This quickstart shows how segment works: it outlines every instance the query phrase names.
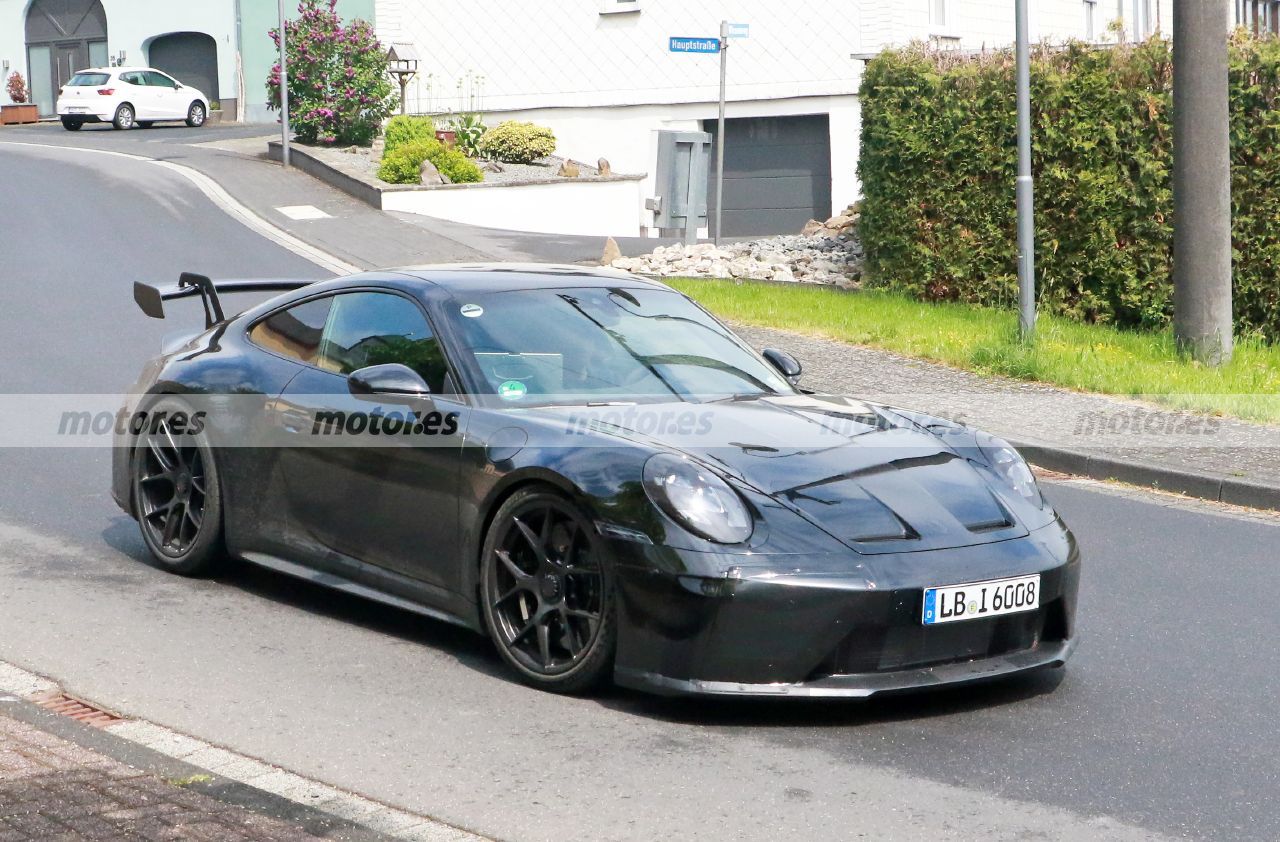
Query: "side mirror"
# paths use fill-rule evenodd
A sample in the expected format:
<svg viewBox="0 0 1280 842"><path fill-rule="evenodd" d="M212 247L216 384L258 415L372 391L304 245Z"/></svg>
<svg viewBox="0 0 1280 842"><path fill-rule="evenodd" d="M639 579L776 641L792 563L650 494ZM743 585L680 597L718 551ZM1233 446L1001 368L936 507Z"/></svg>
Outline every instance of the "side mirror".
<svg viewBox="0 0 1280 842"><path fill-rule="evenodd" d="M429 399L431 395L430 388L419 374L403 364L394 363L371 366L352 372L347 379L349 392L358 398L379 399L399 399L404 400Z"/></svg>
<svg viewBox="0 0 1280 842"><path fill-rule="evenodd" d="M770 364L793 384L798 380L802 372L802 367L798 360L786 352L774 349L765 349L761 354Z"/></svg>

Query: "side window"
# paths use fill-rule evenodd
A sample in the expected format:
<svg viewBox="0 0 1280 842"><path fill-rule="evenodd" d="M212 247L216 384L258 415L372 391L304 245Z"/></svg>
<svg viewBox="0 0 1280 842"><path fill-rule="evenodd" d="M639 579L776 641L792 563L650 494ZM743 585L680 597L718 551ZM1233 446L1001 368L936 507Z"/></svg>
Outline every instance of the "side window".
<svg viewBox="0 0 1280 842"><path fill-rule="evenodd" d="M389 293L359 292L335 296L333 308L322 340L318 367L344 375L371 365L399 363L410 367L423 377L432 392L443 393L448 372L443 353L419 307L409 299Z"/></svg>
<svg viewBox="0 0 1280 842"><path fill-rule="evenodd" d="M168 77L156 71L145 71L146 82L149 86L160 87L176 88L176 83Z"/></svg>
<svg viewBox="0 0 1280 842"><path fill-rule="evenodd" d="M139 86L144 84L144 80L141 78L141 74L135 73L125 73L120 76L121 81L131 85Z"/></svg>
<svg viewBox="0 0 1280 842"><path fill-rule="evenodd" d="M318 364L320 344L333 299L331 296L306 302L275 314L255 325L248 336L255 344L279 354L313 366Z"/></svg>

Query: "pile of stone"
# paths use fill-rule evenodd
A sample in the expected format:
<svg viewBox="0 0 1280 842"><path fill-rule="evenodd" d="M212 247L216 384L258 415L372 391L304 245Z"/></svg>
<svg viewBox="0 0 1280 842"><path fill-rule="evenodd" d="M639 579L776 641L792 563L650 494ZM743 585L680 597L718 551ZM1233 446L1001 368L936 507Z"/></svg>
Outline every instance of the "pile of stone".
<svg viewBox="0 0 1280 842"><path fill-rule="evenodd" d="M698 277L812 283L838 286L846 289L857 288L861 282L863 255L857 236L858 215L853 208L824 222L811 220L800 235L786 235L724 245L718 248L712 244L678 245L657 248L652 253L637 257L617 257L608 262L613 267L641 274L665 277Z"/></svg>

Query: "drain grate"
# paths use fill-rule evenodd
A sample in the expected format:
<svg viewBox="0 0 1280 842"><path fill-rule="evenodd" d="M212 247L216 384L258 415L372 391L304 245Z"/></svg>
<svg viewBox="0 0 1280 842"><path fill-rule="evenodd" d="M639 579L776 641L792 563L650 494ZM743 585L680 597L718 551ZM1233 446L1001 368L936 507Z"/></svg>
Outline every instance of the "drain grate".
<svg viewBox="0 0 1280 842"><path fill-rule="evenodd" d="M121 720L121 717L101 709L81 700L60 692L55 692L31 700L37 705L58 714L97 728L101 728Z"/></svg>

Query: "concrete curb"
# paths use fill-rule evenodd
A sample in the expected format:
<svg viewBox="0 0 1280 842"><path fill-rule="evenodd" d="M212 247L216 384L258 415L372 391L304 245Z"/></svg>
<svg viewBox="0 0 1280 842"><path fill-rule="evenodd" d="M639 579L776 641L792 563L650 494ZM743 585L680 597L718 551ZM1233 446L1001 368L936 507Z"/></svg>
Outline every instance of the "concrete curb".
<svg viewBox="0 0 1280 842"><path fill-rule="evenodd" d="M1186 471L1138 460L1122 460L1019 438L1009 438L1010 442L1033 464L1046 469L1102 481L1111 480L1206 500L1251 508L1280 511L1280 487L1251 482L1230 476Z"/></svg>

